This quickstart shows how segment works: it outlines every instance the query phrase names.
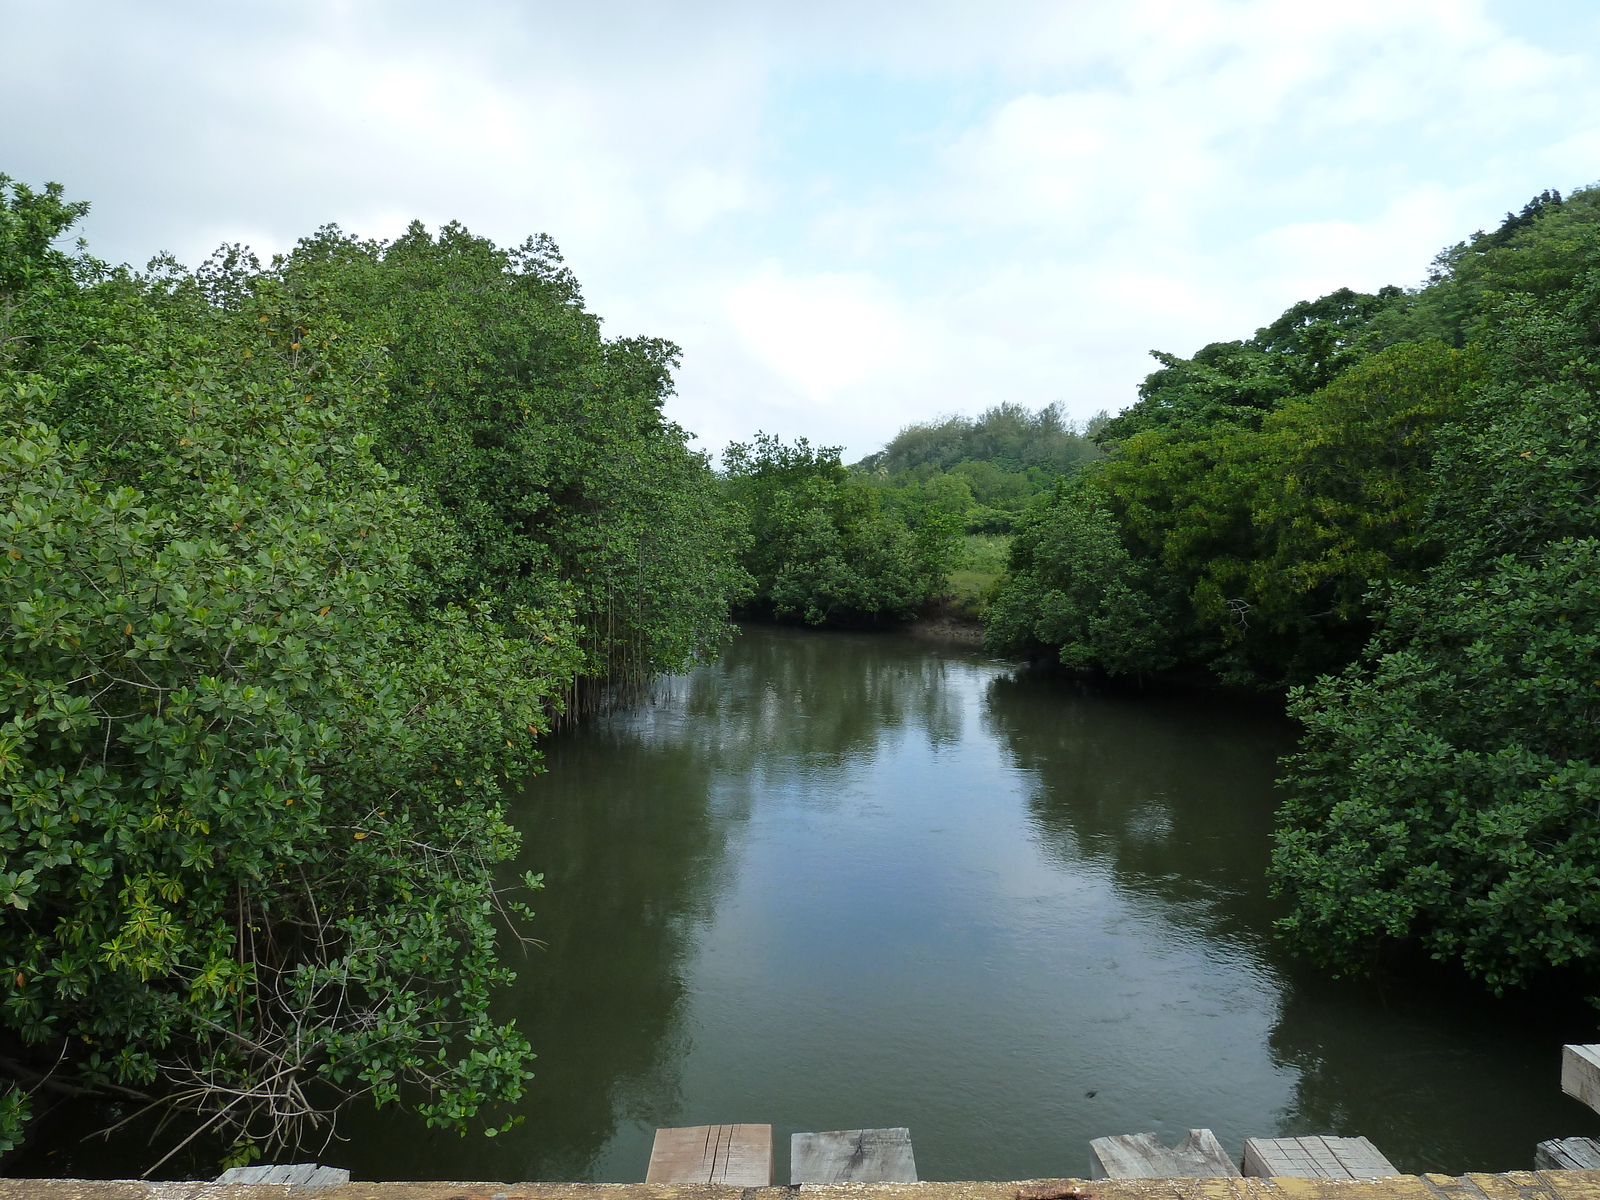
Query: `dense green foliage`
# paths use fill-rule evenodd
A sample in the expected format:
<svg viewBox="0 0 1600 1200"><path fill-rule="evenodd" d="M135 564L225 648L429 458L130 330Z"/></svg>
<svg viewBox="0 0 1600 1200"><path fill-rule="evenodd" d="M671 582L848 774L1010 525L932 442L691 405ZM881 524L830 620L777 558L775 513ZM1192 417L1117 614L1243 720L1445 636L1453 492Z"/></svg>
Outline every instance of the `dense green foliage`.
<svg viewBox="0 0 1600 1200"><path fill-rule="evenodd" d="M1057 479L1070 476L1101 455L1089 434L1099 428L1104 418L1092 419L1086 431L1075 428L1064 416L1059 404L1031 412L1017 404L1000 404L974 418L954 416L937 423L908 425L884 449L857 463L852 470L883 490L884 502L893 510L915 513L930 507L956 518L970 535L1005 533L1034 497L1051 489Z"/></svg>
<svg viewBox="0 0 1600 1200"><path fill-rule="evenodd" d="M1083 489L1062 490L1057 501L1026 518L1010 550L1008 584L987 614L990 641L1017 647L1036 642L1054 647L1062 663L1072 667L1100 666L1116 674L1139 674L1173 665L1161 634L1172 607L1154 598L1144 566L1135 561L1123 544L1114 514Z"/></svg>
<svg viewBox="0 0 1600 1200"><path fill-rule="evenodd" d="M532 1053L522 1034L490 1016L491 992L510 977L494 953L504 911L495 873L519 845L502 809L502 785L535 767L534 743L583 674L601 680L672 667L716 645L743 578L731 555L741 533L706 465L658 413L671 347L602 340L547 244L508 255L452 226L435 242L417 228L390 247L322 233L267 270L235 250L191 274L168 262L143 276L53 246L85 208L0 178L0 590L6 647L0 703L0 987L4 987L0 1138L14 1142L38 1091L113 1096L191 1115L190 1131L235 1140L237 1153L297 1141L353 1095L412 1104L437 1126L456 1127L521 1095Z"/></svg>
<svg viewBox="0 0 1600 1200"><path fill-rule="evenodd" d="M751 539L743 560L755 582L753 611L812 624L846 624L910 618L929 600L943 594L947 575L957 558L959 527L951 516L928 504L893 512L882 503L881 493L842 466L837 448L813 448L803 438L791 447L772 436L758 434L751 444L733 443L724 451L725 487L730 498L747 514Z"/></svg>
<svg viewBox="0 0 1600 1200"><path fill-rule="evenodd" d="M1288 398L1313 393L1363 357L1371 344L1370 327L1374 318L1403 296L1400 289L1391 287L1370 295L1342 289L1315 301L1297 303L1249 340L1206 345L1189 360L1158 351L1154 355L1163 366L1140 385L1138 402L1105 424L1097 434L1102 442L1118 442L1144 430L1226 424L1253 428Z"/></svg>
<svg viewBox="0 0 1600 1200"><path fill-rule="evenodd" d="M451 224L435 239L415 224L394 243L363 242L330 229L302 242L276 273L296 293L316 295L333 313L387 346L385 408L375 426L377 457L449 514L461 540L461 557L442 566L440 593L460 603L487 594L504 614L518 605L573 608L580 626L586 676L629 682L673 668L727 636L729 601L747 585L733 557L743 537L740 514L723 500L702 456L688 450L684 433L660 415L678 353L673 344L652 337L605 340L552 243L541 237L508 252Z"/></svg>
<svg viewBox="0 0 1600 1200"><path fill-rule="evenodd" d="M1600 483L1600 375L1594 364L1600 301L1600 247L1596 244L1589 274L1547 305L1524 298L1503 302L1481 340L1487 375L1439 452L1428 522L1447 551L1423 581L1385 589L1381 627L1360 662L1294 696L1292 708L1308 729L1301 753L1290 763L1294 797L1285 810L1273 869L1295 903L1285 929L1296 944L1339 968L1360 967L1385 940L1416 937L1438 956L1456 959L1497 987L1525 981L1538 968L1600 959L1600 743L1600 554L1594 498Z"/></svg>
<svg viewBox="0 0 1600 1200"><path fill-rule="evenodd" d="M1136 635L1148 650L1137 658L1085 659L1077 649L1062 659L1119 673L1138 673L1179 662L1204 664L1231 681L1298 679L1349 661L1369 632L1362 598L1372 578L1415 575L1431 553L1418 533L1419 508L1438 424L1455 402L1465 368L1461 353L1434 342L1398 345L1365 359L1313 395L1288 399L1258 420L1154 424L1127 437L1103 465L1033 509L1019 525L1010 580L993 610L989 631L992 644L1012 651L1065 646L1052 630L1063 619L1060 608L1089 602L1057 599L1040 608L1039 545L1089 521L1110 522L1115 549L1138 573L1143 627Z"/></svg>
<svg viewBox="0 0 1600 1200"><path fill-rule="evenodd" d="M1281 930L1297 948L1338 969L1364 968L1387 943L1413 941L1501 988L1551 966L1600 966L1600 742L1593 733L1600 692L1599 432L1600 188L1566 197L1546 192L1494 230L1444 251L1422 289L1337 293L1293 308L1249 340L1208 346L1187 360L1163 354L1135 404L1099 432L1109 456L1036 504L1018 524L1007 580L989 614L991 644L1121 676L1200 667L1231 683L1290 688L1290 708L1306 728L1300 753L1288 762L1291 798L1281 813L1273 879L1292 904Z"/></svg>

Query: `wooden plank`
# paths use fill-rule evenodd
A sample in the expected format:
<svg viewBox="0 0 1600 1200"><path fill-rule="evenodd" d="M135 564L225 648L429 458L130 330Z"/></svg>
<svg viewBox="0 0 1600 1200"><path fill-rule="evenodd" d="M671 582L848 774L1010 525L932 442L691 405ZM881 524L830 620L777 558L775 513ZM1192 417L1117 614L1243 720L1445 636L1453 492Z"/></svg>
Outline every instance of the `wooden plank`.
<svg viewBox="0 0 1600 1200"><path fill-rule="evenodd" d="M845 1182L887 1182L918 1183L908 1128L887 1128L792 1134L791 1139L791 1184L827 1184Z"/></svg>
<svg viewBox="0 0 1600 1200"><path fill-rule="evenodd" d="M1577 1099L1592 1109L1600 1112L1600 1044L1569 1044L1562 1047L1561 1089L1568 1095Z"/></svg>
<svg viewBox="0 0 1600 1200"><path fill-rule="evenodd" d="M1271 1178L1286 1177L1320 1177L1322 1173L1309 1150L1299 1138L1250 1138L1245 1141L1242 1162L1243 1171L1246 1176Z"/></svg>
<svg viewBox="0 0 1600 1200"><path fill-rule="evenodd" d="M712 1170L718 1126L699 1126L656 1130L645 1183L659 1183L706 1182Z"/></svg>
<svg viewBox="0 0 1600 1200"><path fill-rule="evenodd" d="M1537 1144L1535 1155L1535 1170L1600 1170L1600 1141L1589 1138L1575 1137L1543 1141Z"/></svg>
<svg viewBox="0 0 1600 1200"><path fill-rule="evenodd" d="M1154 1132L1098 1138L1091 1141L1091 1179L1136 1178L1186 1178L1239 1177L1240 1173L1209 1129L1191 1129L1188 1136L1175 1147L1168 1149Z"/></svg>
<svg viewBox="0 0 1600 1200"><path fill-rule="evenodd" d="M1115 1135L1094 1139L1090 1141L1091 1161L1090 1178L1097 1180L1116 1178L1162 1177L1163 1172L1151 1164L1164 1163L1167 1151L1156 1133Z"/></svg>
<svg viewBox="0 0 1600 1200"><path fill-rule="evenodd" d="M1175 1148L1175 1154L1183 1159L1192 1159L1198 1169L1183 1172L1185 1177L1240 1177L1241 1172L1209 1129L1191 1129L1188 1137Z"/></svg>
<svg viewBox="0 0 1600 1200"><path fill-rule="evenodd" d="M770 1125L739 1124L657 1129L645 1183L707 1183L746 1187L766 1187L772 1184L773 1163Z"/></svg>
<svg viewBox="0 0 1600 1200"><path fill-rule="evenodd" d="M225 1171L214 1180L215 1183L238 1183L242 1184L262 1182L265 1172L271 1168L262 1166L233 1167Z"/></svg>
<svg viewBox="0 0 1600 1200"><path fill-rule="evenodd" d="M741 1124L724 1127L729 1133L720 1150L720 1158L708 1182L743 1187L770 1187L773 1183L772 1126Z"/></svg>
<svg viewBox="0 0 1600 1200"><path fill-rule="evenodd" d="M1371 1179L1401 1174L1366 1137L1344 1138L1322 1136L1307 1136L1294 1138L1246 1138L1243 1157L1243 1174L1248 1177L1287 1178Z"/></svg>
<svg viewBox="0 0 1600 1200"><path fill-rule="evenodd" d="M349 1170L310 1163L298 1164L271 1164L232 1168L222 1173L214 1182L219 1183L257 1183L287 1185L305 1189L324 1187L349 1182Z"/></svg>
<svg viewBox="0 0 1600 1200"><path fill-rule="evenodd" d="M1388 1160L1368 1138L1361 1136L1342 1138L1323 1138L1351 1178L1362 1179L1380 1178L1401 1175L1400 1171Z"/></svg>

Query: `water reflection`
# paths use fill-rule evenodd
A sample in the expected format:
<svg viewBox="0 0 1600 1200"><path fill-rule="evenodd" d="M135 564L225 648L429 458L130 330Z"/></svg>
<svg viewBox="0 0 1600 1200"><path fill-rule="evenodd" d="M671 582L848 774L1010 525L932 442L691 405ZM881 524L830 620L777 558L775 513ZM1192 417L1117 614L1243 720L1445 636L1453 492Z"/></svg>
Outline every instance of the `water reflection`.
<svg viewBox="0 0 1600 1200"><path fill-rule="evenodd" d="M541 1054L522 1126L493 1142L430 1135L402 1117L361 1117L337 1157L361 1178L640 1180L656 1125L743 1121L773 1123L781 1182L789 1132L909 1124L925 1178L1017 1178L1082 1173L1093 1135L1209 1125L1236 1154L1245 1135L1281 1132L1367 1133L1402 1167L1454 1170L1527 1166L1537 1138L1599 1132L1600 1122L1559 1095L1552 1057L1562 1037L1593 1030L1566 1007L1494 1005L1454 981L1414 979L1380 988L1331 981L1280 955L1269 934L1274 909L1262 880L1275 797L1271 779L1291 731L1271 713L1215 704L1097 696L1065 682L901 637L750 629L720 663L662 685L646 703L551 743L548 773L531 782L515 813L527 837L523 866L547 873L533 952L508 1006Z"/></svg>
<svg viewBox="0 0 1600 1200"><path fill-rule="evenodd" d="M532 1091L520 1111L525 1124L492 1141L430 1133L402 1115L356 1113L345 1129L352 1140L343 1157L359 1178L589 1179L622 1125L653 1124L677 1105L677 1069L689 1045L682 1020L687 989L684 964L725 883L730 814L711 803L713 764L696 746L665 737L639 737L636 723L597 722L579 735L555 740L547 750L547 773L537 779L514 813L526 843L520 868L544 872L546 890L533 898L537 916L530 930L543 944L527 951L507 950L520 975L509 1009L538 1052Z"/></svg>
<svg viewBox="0 0 1600 1200"><path fill-rule="evenodd" d="M1103 695L1055 675L1024 671L998 676L987 685L986 725L1006 746L1013 761L1032 776L1027 803L1048 854L1065 870L1086 859L1107 861L1121 885L1163 899L1177 915L1202 921L1208 935L1258 941L1271 920L1262 868L1270 847L1276 758L1293 746L1293 727L1279 714L1259 706L1220 702Z"/></svg>
<svg viewBox="0 0 1600 1200"><path fill-rule="evenodd" d="M1532 1146L1543 1137L1600 1133L1600 1119L1561 1096L1555 1084L1555 1048L1565 1041L1593 1039L1595 1018L1568 981L1552 980L1543 994L1494 1000L1454 972L1402 962L1373 980L1337 980L1287 956L1270 935L1281 906L1270 899L1263 871L1271 843L1275 758L1293 745L1293 728L1279 716L1257 706L1098 694L1057 677L1021 672L997 677L988 685L987 725L1034 780L1026 801L1047 853L1066 871L1086 861L1105 861L1126 893L1157 899L1168 921L1197 931L1218 960L1241 953L1275 993L1275 1013L1261 1065L1291 1080L1280 1108L1224 1135L1328 1133L1371 1136L1397 1165L1409 1170L1503 1170L1531 1166ZM1248 1090L1252 1070L1235 1059L1227 1074L1232 1085Z"/></svg>
<svg viewBox="0 0 1600 1200"><path fill-rule="evenodd" d="M526 865L549 876L537 932L548 945L529 959L512 1008L541 1053L523 1127L492 1143L431 1137L398 1119L361 1122L347 1157L359 1176L640 1179L654 1126L736 1120L773 1122L782 1180L789 1131L908 1123L926 1178L1009 1178L1083 1172L1088 1137L1208 1124L1234 1152L1250 1133L1367 1133L1402 1167L1455 1170L1525 1166L1538 1137L1591 1132L1598 1122L1558 1094L1550 1058L1563 1036L1587 1036L1586 1018L1558 1005L1510 1011L1447 979L1375 986L1335 982L1283 957L1269 935L1274 910L1262 876L1271 831L1275 763L1292 731L1272 712L1215 703L1099 696L1067 682L895 637L751 629L720 664L664 684L647 703L558 741L516 813L527 835Z"/></svg>
<svg viewBox="0 0 1600 1200"><path fill-rule="evenodd" d="M696 673L688 679L686 709L692 721L664 723L640 730L637 736L689 741L721 771L776 769L782 772L838 767L873 755L885 735L909 728L921 733L931 748L959 742L963 729L959 695L946 685L951 663L936 654L915 653L905 640L861 633L818 634L777 628L752 627L716 668ZM681 684L671 683L656 703L672 704Z"/></svg>

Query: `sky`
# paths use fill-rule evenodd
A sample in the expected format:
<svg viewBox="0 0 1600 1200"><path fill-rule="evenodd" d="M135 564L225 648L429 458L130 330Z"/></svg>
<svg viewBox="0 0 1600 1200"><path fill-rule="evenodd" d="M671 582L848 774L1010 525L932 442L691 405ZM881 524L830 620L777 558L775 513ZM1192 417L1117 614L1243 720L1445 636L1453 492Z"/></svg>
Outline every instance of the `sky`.
<svg viewBox="0 0 1600 1200"><path fill-rule="evenodd" d="M1076 419L1131 404L1153 348L1188 355L1207 342L1248 336L1292 303L1342 287L1420 284L1434 255L1550 186L1565 192L1600 180L1600 4L1466 0L967 0L584 0L572 2L293 0L0 0L0 172L35 185L51 179L94 205L82 231L99 257L141 265L163 250L194 266L224 241L277 253L326 222L375 238L454 220L505 245L544 231L558 242L609 336L666 336L684 351L668 413L711 450L760 430L844 447L847 460L872 452L906 424L1010 401L1036 407L1059 401Z"/></svg>

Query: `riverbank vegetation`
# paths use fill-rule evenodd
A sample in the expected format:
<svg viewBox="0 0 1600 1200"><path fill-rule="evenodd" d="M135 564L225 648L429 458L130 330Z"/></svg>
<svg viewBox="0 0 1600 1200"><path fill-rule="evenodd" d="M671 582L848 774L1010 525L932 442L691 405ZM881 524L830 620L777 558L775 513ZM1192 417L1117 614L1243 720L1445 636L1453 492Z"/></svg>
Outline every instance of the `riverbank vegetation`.
<svg viewBox="0 0 1600 1200"><path fill-rule="evenodd" d="M1600 397L1600 188L1565 197L1546 191L1498 227L1443 251L1423 288L1337 293L1296 306L1248 339L1206 346L1189 359L1161 354L1135 405L1096 431L1106 459L1062 482L1018 521L1006 579L989 613L989 644L1007 653L1048 654L1069 665L1132 678L1187 672L1246 687L1284 689L1306 735L1287 767L1291 798L1282 810L1272 877L1291 905L1280 931L1301 951L1338 970L1362 970L1393 944L1414 943L1502 988L1554 966L1595 966L1600 949L1600 818L1596 818L1600 628L1597 401Z"/></svg>
<svg viewBox="0 0 1600 1200"><path fill-rule="evenodd" d="M974 418L959 416L906 427L882 450L846 468L836 447L813 447L804 439L790 446L766 434L728 447L724 454L725 493L745 516L752 538L743 563L757 582L746 613L819 625L877 625L908 620L941 602L969 620L981 616L1003 572L1011 528L1035 499L1103 455L1090 435L1108 419L1101 415L1080 429L1067 420L1058 404L1033 412L1015 404L1001 404Z"/></svg>
<svg viewBox="0 0 1600 1200"><path fill-rule="evenodd" d="M501 784L536 769L535 738L576 704L716 650L745 591L743 521L683 432L660 416L677 351L657 339L606 339L549 241L503 250L455 225L382 244L324 229L266 267L235 247L192 272L166 260L141 273L56 248L87 206L0 177L0 597L8 621L0 697L0 985L2 989L0 1146L15 1143L34 1109L58 1096L110 1097L127 1112L182 1117L177 1144L203 1136L238 1160L327 1131L332 1111L357 1096L411 1105L437 1127L501 1126L529 1077L530 1045L491 1013L491 994L511 977L495 956L496 937L518 902L495 886L519 839L504 817Z"/></svg>
<svg viewBox="0 0 1600 1200"><path fill-rule="evenodd" d="M1012 529L1035 500L1103 455L1092 436L1110 419L1102 413L1080 426L1067 419L1059 403L1034 411L1009 402L991 407L977 417L953 416L940 421L908 425L882 450L853 465L852 472L879 491L890 512L939 512L957 523L965 536L940 590L933 591L928 598L944 602L957 617L981 621L1003 573Z"/></svg>
<svg viewBox="0 0 1600 1200"><path fill-rule="evenodd" d="M948 512L925 502L886 506L879 491L842 466L837 447L813 447L804 438L792 445L759 433L751 443L732 443L723 454L725 492L748 522L749 538L743 561L755 585L744 609L754 614L813 624L858 625L908 620L945 589L947 577L959 556L959 524Z"/></svg>
<svg viewBox="0 0 1600 1200"><path fill-rule="evenodd" d="M662 413L678 351L657 338L607 338L548 239L506 250L455 225L376 243L324 228L266 266L235 246L193 271L161 259L142 273L57 248L86 206L0 177L0 597L8 621L0 698L0 1074L0 1149L53 1097L100 1097L163 1119L239 1160L328 1131L333 1112L357 1097L412 1106L437 1127L502 1129L529 1076L531 1047L491 1009L507 971L495 946L523 899L498 890L519 838L506 820L501 787L538 767L537 738L556 722L718 649L736 612L845 627L903 622L943 597L985 614L990 647L1121 678L1187 677L1285 693L1306 734L1292 760L1271 871L1290 908L1280 930L1298 949L1338 970L1362 970L1394 942L1414 942L1501 987L1599 956L1600 550L1594 501L1600 485L1600 189L1537 196L1520 213L1441 254L1425 287L1336 292L1295 306L1250 337L1159 360L1128 411L1075 428L1055 406L915 425L853 468L834 449L762 436L728 447L719 476Z"/></svg>

